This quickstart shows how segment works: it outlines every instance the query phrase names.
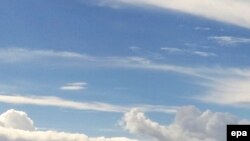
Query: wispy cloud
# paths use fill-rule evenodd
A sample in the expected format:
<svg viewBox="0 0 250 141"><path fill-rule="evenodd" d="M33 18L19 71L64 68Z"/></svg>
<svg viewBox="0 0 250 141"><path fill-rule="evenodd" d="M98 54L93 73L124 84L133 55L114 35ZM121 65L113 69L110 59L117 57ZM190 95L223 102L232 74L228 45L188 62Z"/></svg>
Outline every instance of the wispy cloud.
<svg viewBox="0 0 250 141"><path fill-rule="evenodd" d="M65 51L44 50L20 48L1 48L0 51L0 57L1 61L0 62L4 62L11 63L27 61L32 61L42 59L77 59L93 61L95 59L90 56L84 54L80 54L75 52Z"/></svg>
<svg viewBox="0 0 250 141"><path fill-rule="evenodd" d="M198 26L194 28L195 30L202 31L208 31L212 29L209 27L202 27Z"/></svg>
<svg viewBox="0 0 250 141"><path fill-rule="evenodd" d="M33 105L44 106L52 106L66 108L82 110L91 110L95 111L112 112L123 112L127 111L127 108L120 106L105 103L97 102L79 102L68 100L63 99L58 97L40 96L25 96L11 95L13 96L7 95L0 95L0 102L6 103L17 104Z"/></svg>
<svg viewBox="0 0 250 141"><path fill-rule="evenodd" d="M197 96L198 99L203 101L206 102L220 104L232 106L242 107L249 108L250 102L250 86L249 88L250 82L250 77L242 78L244 77L238 78L231 77L227 77L225 78L221 78L221 80L218 79L218 82L211 83L207 86L209 89L204 96Z"/></svg>
<svg viewBox="0 0 250 141"><path fill-rule="evenodd" d="M141 50L141 48L137 46L129 46L131 47L127 47L132 51L136 51L134 52Z"/></svg>
<svg viewBox="0 0 250 141"><path fill-rule="evenodd" d="M208 38L211 40L213 40L222 45L232 45L245 44L249 44L250 42L250 38L237 37L229 36L213 36Z"/></svg>
<svg viewBox="0 0 250 141"><path fill-rule="evenodd" d="M58 97L44 96L29 96L11 95L7 95L1 94L0 97L0 102L14 104L28 105L47 106L51 106L65 108L80 110L100 111L101 112L108 112L123 113L128 111L132 108L137 108L143 110L141 111L150 112L156 112L171 113L175 113L175 111L177 107L166 106L156 105L128 105L124 106L109 104L110 103L94 102L80 102L69 100L63 99Z"/></svg>
<svg viewBox="0 0 250 141"><path fill-rule="evenodd" d="M176 54L192 55L202 56L200 57L206 57L217 56L215 53L202 51L192 50L184 49L176 48L164 47L160 49L169 53Z"/></svg>
<svg viewBox="0 0 250 141"><path fill-rule="evenodd" d="M250 28L250 1L244 0L211 0L202 1L198 0L100 0L101 2L105 2L105 5L110 5L127 4L139 6L152 7L157 7L165 9L170 9L183 12L194 15L203 17L214 20L232 24L248 28Z"/></svg>
<svg viewBox="0 0 250 141"><path fill-rule="evenodd" d="M160 63L155 62L146 58L140 57L116 57L112 56L108 57L99 57L87 55L71 52L66 53L66 55L62 52L51 51L45 50L27 50L15 51L20 49L14 49L14 53L8 50L1 49L0 54L6 55L11 58L11 56L22 59L24 59L23 61L28 58L33 61L32 57L41 59L42 60L55 57L60 60L70 59L74 58L76 63L78 62L77 66L84 65L84 62L88 62L92 64L96 64L98 66L112 67L133 69L150 70L161 71L166 73L171 72L188 76L191 76L203 82L199 84L207 84L204 86L208 88L201 97L193 97L202 101L220 104L224 104L232 106L241 106L248 105L244 107L250 106L250 98L247 97L250 92L247 86L249 86L250 78L250 70L246 68L210 67L192 67L182 66ZM0 97L0 101L9 103L26 104L40 105L49 106L53 106L78 109L92 110L101 111L108 111L119 112L124 111L124 107L120 108L122 106L111 105L103 103L84 103L64 100L59 98L51 97L33 97L11 96L3 95ZM73 90L79 89L83 84L72 83L65 86L69 86L63 89L69 89ZM176 48L166 48L163 50L175 53L178 52L183 52L183 50ZM8 58L4 58L0 55L2 58L0 61L8 60ZM237 98L232 98L233 94L238 94ZM204 55L203 52L194 52L197 54ZM62 63L66 63L63 60ZM237 81L237 84L233 83Z"/></svg>
<svg viewBox="0 0 250 141"><path fill-rule="evenodd" d="M87 83L85 82L76 82L72 83L68 83L65 85L60 87L61 90L75 91L84 90L87 88Z"/></svg>
<svg viewBox="0 0 250 141"><path fill-rule="evenodd" d="M204 74L206 72L206 75L208 75L213 78L207 81L204 81L204 83L199 83L207 88L206 89L202 95L196 96L193 98L200 100L204 102L220 104L230 106L242 107L249 108L250 102L250 95L249 97L250 89L249 87L250 83L250 69L248 68L244 69L236 68L213 68L209 71L202 70Z"/></svg>
<svg viewBox="0 0 250 141"><path fill-rule="evenodd" d="M200 75L202 74L196 71L198 70L191 67L187 67L179 66L168 64L160 64L156 63L149 59L143 57L133 56L126 56L122 57L118 56L113 56L101 57L89 55L73 52L58 51L50 50L35 50L19 48L10 48L8 49L0 49L0 62L9 63L19 63L28 62L32 63L32 61L36 60L36 63L39 62L39 65L42 65L44 60L48 60L45 63L46 65L51 64L56 65L61 64L68 65L83 66L91 63L92 66L96 66L115 67L135 69L154 70L169 72L173 72L183 74L190 75L198 77L202 77L204 78L207 76ZM175 50L179 51L176 48Z"/></svg>

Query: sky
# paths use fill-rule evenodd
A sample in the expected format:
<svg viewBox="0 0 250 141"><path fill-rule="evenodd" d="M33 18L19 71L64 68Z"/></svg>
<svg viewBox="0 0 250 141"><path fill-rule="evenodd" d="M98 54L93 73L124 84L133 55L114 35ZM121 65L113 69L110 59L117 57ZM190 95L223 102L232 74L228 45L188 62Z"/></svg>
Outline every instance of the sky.
<svg viewBox="0 0 250 141"><path fill-rule="evenodd" d="M226 141L226 124L249 124L250 89L250 2L246 0L209 0L203 1L195 0L37 0L0 0L0 128L0 141L132 141Z"/></svg>

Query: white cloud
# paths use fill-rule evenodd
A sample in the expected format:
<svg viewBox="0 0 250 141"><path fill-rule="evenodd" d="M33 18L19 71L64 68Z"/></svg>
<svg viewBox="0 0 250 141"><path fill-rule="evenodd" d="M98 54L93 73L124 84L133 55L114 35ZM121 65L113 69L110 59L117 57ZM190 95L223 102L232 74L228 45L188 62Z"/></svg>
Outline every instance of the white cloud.
<svg viewBox="0 0 250 141"><path fill-rule="evenodd" d="M194 28L195 30L202 31L208 31L212 29L209 27L202 27L198 26Z"/></svg>
<svg viewBox="0 0 250 141"><path fill-rule="evenodd" d="M135 52L141 50L141 48L137 46L130 46L129 48L130 50Z"/></svg>
<svg viewBox="0 0 250 141"><path fill-rule="evenodd" d="M167 125L162 125L146 117L144 113L137 109L133 109L125 114L123 118L123 124L124 128L132 133L151 137L159 141L226 141L226 124L243 124L250 123L249 121L243 119L239 119L236 117L227 113L213 112L209 110L203 111L203 112L193 106L186 106L178 109L176 114L175 119L171 124Z"/></svg>
<svg viewBox="0 0 250 141"><path fill-rule="evenodd" d="M249 108L250 102L250 79L249 77L243 78L237 78L230 77L226 78L223 78L219 80L216 82L209 84L208 87L209 89L205 96L197 96L197 98L203 101L208 102L233 106L237 106Z"/></svg>
<svg viewBox="0 0 250 141"><path fill-rule="evenodd" d="M40 96L14 96L4 95L0 95L0 102L16 104L26 104L30 105L47 106L52 106L66 108L82 110L90 110L108 112L123 112L127 111L127 108L120 106L105 103L97 102L79 102L67 100L60 98L56 97Z"/></svg>
<svg viewBox="0 0 250 141"><path fill-rule="evenodd" d="M222 45L232 45L243 44L250 43L250 38L235 37L229 36L213 36L208 38L211 40L214 40L218 43Z"/></svg>
<svg viewBox="0 0 250 141"><path fill-rule="evenodd" d="M86 85L88 84L85 82L75 82L73 83L68 83L65 85L60 87L61 90L75 91L84 90L88 87Z"/></svg>
<svg viewBox="0 0 250 141"><path fill-rule="evenodd" d="M217 56L215 53L202 51L192 50L178 48L164 47L160 49L169 53L176 54L184 54L191 55L195 55L203 57L208 57Z"/></svg>
<svg viewBox="0 0 250 141"><path fill-rule="evenodd" d="M248 68L243 69L237 68L221 68L217 67L219 68L204 69L200 69L202 70L198 73L202 73L204 75L209 76L210 79L205 80L198 84L204 87L205 87L204 93L201 95L194 96L194 98L202 101L205 102L220 104L231 106L242 107L249 108L250 102L250 86L249 88L250 82L250 69Z"/></svg>
<svg viewBox="0 0 250 141"><path fill-rule="evenodd" d="M193 55L194 54L204 57L217 56L216 54L211 52L197 51L193 51Z"/></svg>
<svg viewBox="0 0 250 141"><path fill-rule="evenodd" d="M156 70L160 71L173 72L178 73L195 76L198 77L206 77L197 72L197 71L198 70L191 67L185 67L168 64L158 64L153 62L149 59L142 57L135 56L119 57L115 56L101 57L87 55L73 52L68 52L65 54L77 54L69 57L64 55L65 51L41 50L33 50L21 48L10 48L6 49L0 49L0 62L14 63L27 62L34 61L39 62L39 66L43 64L44 60L48 59L48 61L45 61L45 65L51 64L54 65L62 64L67 65L73 65L77 67L83 66L89 63L93 66L98 66L111 67L109 68L116 67L121 67L133 69L134 69ZM35 60L39 58L41 60Z"/></svg>
<svg viewBox="0 0 250 141"><path fill-rule="evenodd" d="M75 59L88 60L90 61L94 59L90 56L74 52L64 51L45 50L30 49L20 48L1 48L0 51L0 56L1 62L6 62L8 63L28 61L32 61L40 59Z"/></svg>
<svg viewBox="0 0 250 141"><path fill-rule="evenodd" d="M11 95L13 96L7 95L0 95L0 102L14 104L36 105L39 106L52 106L57 107L74 109L79 110L88 110L104 112L110 112L123 113L129 111L130 108L136 107L146 112L160 112L172 114L176 112L176 107L165 106L157 105L130 105L122 106L99 102L79 102L67 100L58 97L40 96L25 96Z"/></svg>
<svg viewBox="0 0 250 141"><path fill-rule="evenodd" d="M202 111L193 106L186 106L178 108L174 121L168 125L162 125L146 117L144 113L138 109L132 109L124 114L123 121L124 130L125 129L134 134L143 136L149 140L163 141L167 140L174 141L222 141L226 140L226 124L246 124L250 123L248 120L243 119L239 119L231 114L225 113L213 112L209 110ZM0 115L0 140L3 141L67 141L139 141L135 139L130 139L126 137L112 137L108 138L104 137L88 137L87 135L79 133L72 133L53 131L49 130L41 131L37 129L34 125L32 120L26 113L22 111L18 111L11 109Z"/></svg>
<svg viewBox="0 0 250 141"><path fill-rule="evenodd" d="M243 106L248 107L250 104L250 98L247 97L250 92L249 88L244 88L249 85L250 77L250 69L236 68L209 67L190 67L167 64L156 63L146 58L140 57L100 57L88 56L86 59L83 54L77 54L84 57L77 58L79 57L73 57L74 59L79 58L75 62L78 62L84 65L84 61L91 63L91 66L94 62L98 66L126 68L133 69L151 70L167 72L172 72L194 77L198 78L200 84L205 84L206 90L199 100L220 104L226 104L232 106ZM2 102L22 104L27 104L49 106L53 106L69 108L87 110L105 111L112 112L126 112L127 109L123 107L115 105L102 103L84 103L65 100L59 98L53 97L30 97L14 96L0 95L0 101ZM25 58L30 58L30 60L35 59L31 57L40 58L45 58L49 56L64 59L70 59L65 56L63 52L59 52L46 50L32 50L18 49L16 48L11 51L4 49L0 49L0 62L9 58L5 58L1 55L6 55L11 58L11 56L16 57L17 60ZM176 48L166 48L164 49L174 52L183 52L183 50ZM192 52L197 54L206 56L208 54L201 52ZM237 98L232 98L232 95L238 95ZM70 86L80 85L80 84L74 83ZM54 52L56 54L52 55L50 52ZM71 87L71 89L76 89L76 87ZM197 95L193 97L197 100ZM26 50L21 52L17 50ZM68 54L76 54L72 52ZM46 52L47 55L42 54ZM42 53L36 53L38 52L44 52ZM59 53L60 55L54 55ZM233 82L239 82L236 84Z"/></svg>
<svg viewBox="0 0 250 141"><path fill-rule="evenodd" d="M8 128L12 128L16 129L32 131L35 130L33 122L28 116L25 112L20 111L16 111L13 109L11 109L9 110L4 113L0 115L0 126L2 126Z"/></svg>
<svg viewBox="0 0 250 141"><path fill-rule="evenodd" d="M232 24L248 28L250 28L250 1L246 0L208 0L204 1L196 0L100 0L101 2L105 2L105 5L117 5L122 3L127 4L139 6L153 7L157 7L165 9L169 9L178 11L194 15L199 16L218 21Z"/></svg>
<svg viewBox="0 0 250 141"><path fill-rule="evenodd" d="M139 141L137 140L131 139L124 137L113 137L109 138L101 137L88 137L87 135L78 133L71 133L52 131L40 131L33 125L33 121L30 119L26 113L22 111L17 111L12 109L0 115L0 140L3 141L55 141Z"/></svg>

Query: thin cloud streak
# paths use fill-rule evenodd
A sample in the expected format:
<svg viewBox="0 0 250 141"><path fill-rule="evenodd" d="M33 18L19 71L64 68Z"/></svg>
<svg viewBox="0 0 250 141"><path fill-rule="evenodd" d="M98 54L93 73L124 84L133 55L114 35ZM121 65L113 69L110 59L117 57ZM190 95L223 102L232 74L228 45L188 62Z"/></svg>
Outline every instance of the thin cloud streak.
<svg viewBox="0 0 250 141"><path fill-rule="evenodd" d="M17 104L35 105L42 106L52 106L66 108L81 110L89 110L107 112L118 112L118 113L127 111L127 108L121 107L123 106L118 106L105 103L95 102L78 102L62 99L57 97L39 96L19 96L13 95L15 96L4 95L0 95L0 102L6 103Z"/></svg>
<svg viewBox="0 0 250 141"><path fill-rule="evenodd" d="M0 97L0 102L5 103L15 104L26 105L47 106L52 106L56 107L73 109L80 110L85 110L94 111L105 112L120 113L124 113L135 107L142 110L146 112L159 112L172 114L175 113L175 109L178 107L172 107L157 105L132 105L122 106L99 102L79 102L63 99L58 97L44 96L30 96L10 95L5 95L1 94Z"/></svg>
<svg viewBox="0 0 250 141"><path fill-rule="evenodd" d="M232 45L245 44L249 44L250 42L250 38L237 37L229 36L211 36L213 37L209 37L208 39L213 40L222 45Z"/></svg>
<svg viewBox="0 0 250 141"><path fill-rule="evenodd" d="M85 82L75 82L73 83L68 83L63 86L60 87L61 90L72 91L76 91L83 90L87 89L87 85L86 87L87 83Z"/></svg>
<svg viewBox="0 0 250 141"><path fill-rule="evenodd" d="M69 64L66 60L72 61L73 58L74 62L75 63L76 63L78 67L83 66L88 63L91 63L91 65L96 66L117 67L121 67L135 69L157 70L162 71L172 72L184 74L209 79L211 79L206 76L204 76L196 71L196 69L192 68L173 65L167 64L158 64L153 62L149 59L142 57L135 56L119 57L114 56L102 57L94 56L72 52L61 51L47 50L35 50L19 48L11 48L7 49L0 49L0 62L5 63L17 63L28 62L32 63L34 60L42 62L39 64L42 65L44 60L48 59L49 61L50 62L45 62L46 64L50 63L54 65L62 64L69 65L75 65L70 62Z"/></svg>
<svg viewBox="0 0 250 141"><path fill-rule="evenodd" d="M90 56L74 52L64 51L45 50L29 49L23 48L19 48L13 47L15 48L4 48L0 49L0 62L9 63L29 62L31 62L35 60L45 59L79 59L83 60L94 61L94 60L95 59Z"/></svg>
<svg viewBox="0 0 250 141"><path fill-rule="evenodd" d="M8 62L9 64L10 58L16 58L10 63L17 63L28 62L32 63L33 60L40 59L35 61L40 61L39 65L42 65L44 60L48 59L50 62L45 62L46 64L50 63L54 65L62 64L67 65L77 65L77 67L83 66L87 64L91 64L93 66L102 67L102 66L106 67L115 68L125 68L136 69L151 70L168 72L172 72L182 74L209 80L214 80L213 76L208 73L218 73L216 68L213 69L209 68L190 67L174 65L170 64L158 63L154 62L151 60L143 57L133 56L127 56L123 57L113 56L101 57L84 54L73 52L60 51L48 50L35 50L19 48L11 48L9 49L0 49L0 62L4 63ZM70 57L64 54L78 54L76 55L70 55ZM71 63L72 59L74 60L74 64ZM220 72L221 74L225 72Z"/></svg>
<svg viewBox="0 0 250 141"><path fill-rule="evenodd" d="M217 56L215 53L202 51L194 50L183 49L177 48L164 47L160 49L168 53L175 54L182 54L186 55L184 54L191 55L195 55L203 57L212 57Z"/></svg>
<svg viewBox="0 0 250 141"><path fill-rule="evenodd" d="M174 65L171 64L157 63L149 59L143 57L133 56L124 56L126 57L112 56L102 57L89 55L80 53L63 51L45 50L36 50L20 48L10 48L6 49L0 49L0 63L5 63L9 61L14 58L15 61L10 63L19 63L32 61L36 59L41 62L38 64L42 65L43 61L47 59L50 61L46 62L46 66L49 63L56 65L62 63L66 65L70 61L74 60L77 65L77 67L82 66L89 63L94 66L101 67L103 66L113 68L111 67L122 68L139 69L160 71L171 72L197 77L204 79L210 80L214 80L214 75L219 75L227 73L233 74L237 73L246 74L245 70L234 68L229 68L225 69L221 68L212 68L190 67ZM67 85L76 85L76 83L71 83ZM71 63L67 65L76 65Z"/></svg>

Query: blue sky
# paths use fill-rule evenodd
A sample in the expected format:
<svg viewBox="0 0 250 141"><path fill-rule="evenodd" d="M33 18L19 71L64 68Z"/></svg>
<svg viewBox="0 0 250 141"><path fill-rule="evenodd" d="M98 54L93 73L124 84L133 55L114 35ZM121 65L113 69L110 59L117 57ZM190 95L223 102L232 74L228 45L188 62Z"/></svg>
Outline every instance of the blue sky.
<svg viewBox="0 0 250 141"><path fill-rule="evenodd" d="M191 112L211 111L225 113L236 116L240 119L249 119L250 90L248 87L250 83L249 55L250 35L250 27L249 10L242 14L239 9L248 9L250 2L237 2L233 0L223 0L219 2L212 0L208 3L188 0L181 2L177 0L170 2L162 0L116 0L52 0L27 0L23 1L13 0L2 0L0 6L0 100L0 108L1 114L10 109L25 112L33 121L37 131L51 130L60 132L81 133L94 138L103 136L118 141L124 141L120 137L148 140L153 139L157 141L164 139L181 140L164 134L164 138L143 132L137 128L130 128L130 116L134 114L143 115L141 119L147 118L158 123L164 128L172 125L182 107L193 105ZM221 5L224 1L229 4ZM234 7L228 8L232 3ZM212 137L215 141L219 138Z"/></svg>

